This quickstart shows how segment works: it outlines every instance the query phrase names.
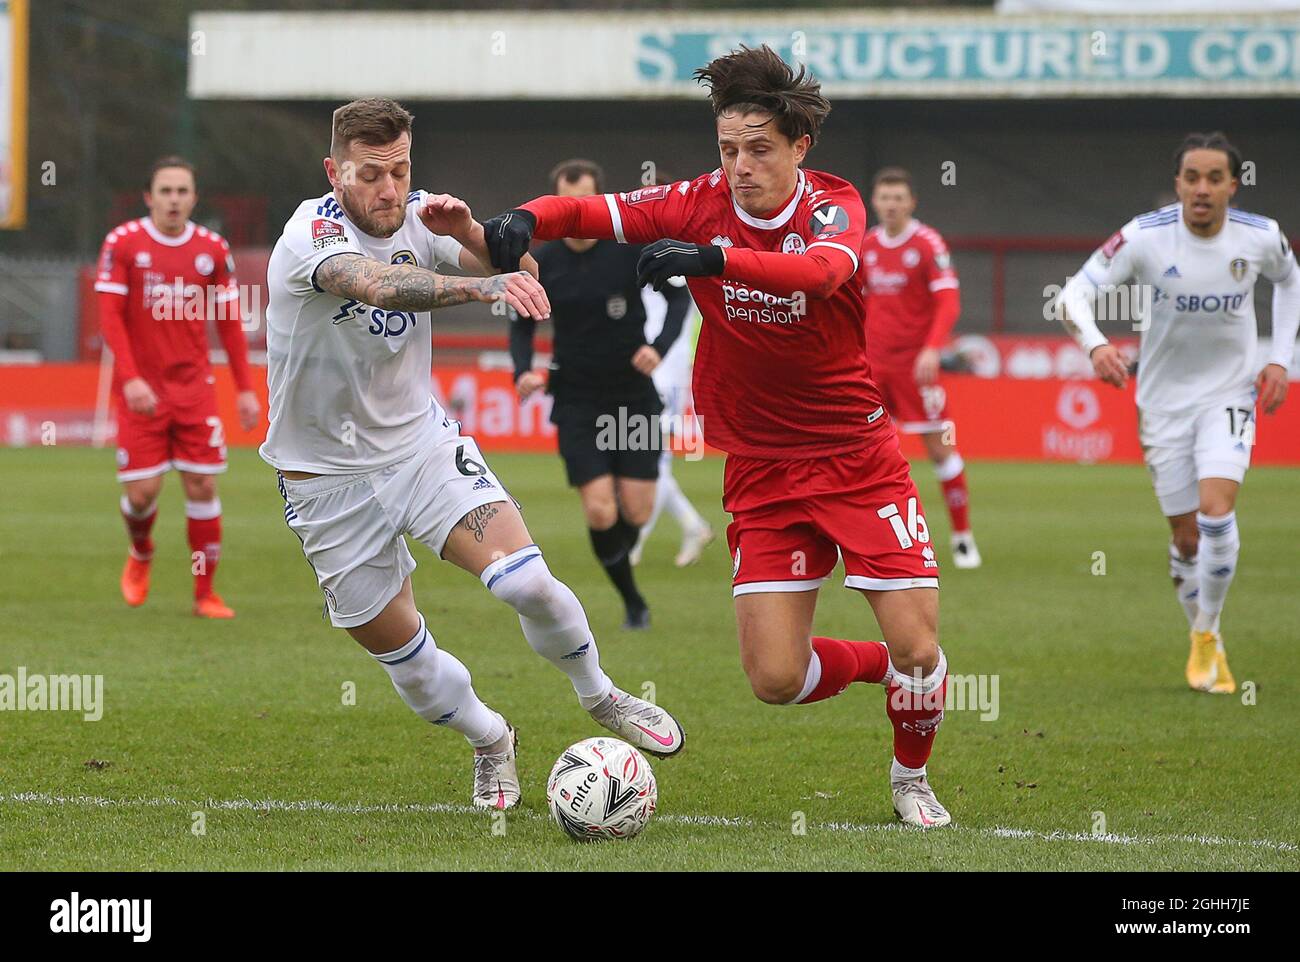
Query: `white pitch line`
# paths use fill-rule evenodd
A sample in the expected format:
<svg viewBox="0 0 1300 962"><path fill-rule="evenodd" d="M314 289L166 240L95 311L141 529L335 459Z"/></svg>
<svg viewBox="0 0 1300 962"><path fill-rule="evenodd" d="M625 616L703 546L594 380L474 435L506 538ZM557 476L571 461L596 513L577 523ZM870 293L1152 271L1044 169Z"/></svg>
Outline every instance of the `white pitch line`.
<svg viewBox="0 0 1300 962"><path fill-rule="evenodd" d="M483 810L471 806L446 803L394 803L376 804L342 803L317 800L236 799L187 801L170 797L115 799L92 796L62 796L39 792L0 795L0 804L24 804L105 808L150 808L171 807L198 810L313 812L332 814L482 814ZM953 825L942 833L974 834L997 839L1028 839L1052 842L1070 842L1130 846L1148 846L1174 843L1218 847L1248 847L1280 852L1298 852L1300 845L1265 839L1238 839L1209 835L1185 834L1140 836L1110 833L1098 834L1006 828L973 828ZM750 818L711 815L663 814L658 819L666 823L708 827L774 827ZM808 824L807 829L835 833L871 834L912 831L897 823L869 824L829 822ZM541 812L525 809L511 813L513 818L545 818Z"/></svg>

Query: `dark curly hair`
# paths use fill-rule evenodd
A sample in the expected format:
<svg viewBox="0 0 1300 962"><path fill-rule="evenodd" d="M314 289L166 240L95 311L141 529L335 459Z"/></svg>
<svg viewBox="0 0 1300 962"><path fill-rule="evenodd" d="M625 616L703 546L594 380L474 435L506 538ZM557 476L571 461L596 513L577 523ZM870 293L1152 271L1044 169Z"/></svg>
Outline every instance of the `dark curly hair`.
<svg viewBox="0 0 1300 962"><path fill-rule="evenodd" d="M739 50L718 58L694 72L695 80L709 88L713 114L764 112L772 115L776 128L793 142L807 133L811 144L815 143L822 124L831 109L830 103L821 93L821 86L801 64L797 74L771 47L763 45L756 49L742 45Z"/></svg>

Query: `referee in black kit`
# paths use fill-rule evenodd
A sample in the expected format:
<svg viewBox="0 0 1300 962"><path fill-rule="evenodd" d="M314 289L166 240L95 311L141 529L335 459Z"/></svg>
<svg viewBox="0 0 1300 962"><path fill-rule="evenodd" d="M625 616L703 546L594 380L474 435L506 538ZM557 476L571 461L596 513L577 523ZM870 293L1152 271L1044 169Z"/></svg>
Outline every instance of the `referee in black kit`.
<svg viewBox="0 0 1300 962"><path fill-rule="evenodd" d="M663 405L650 376L680 332L692 302L686 287L665 286L669 309L661 333L651 345L644 340L646 315L637 281L637 263L642 247L611 241L568 238L546 242L533 251L552 309L554 348L548 377L532 370L536 320L525 318L511 320L510 342L517 392L522 400L544 385L553 397L551 420L558 429L559 450L571 485L579 490L594 553L623 599L626 610L625 629L646 629L650 623L649 609L634 581L629 554L653 508L661 444L659 417ZM604 191L604 171L591 161L572 160L556 165L549 178L556 194L581 197Z"/></svg>

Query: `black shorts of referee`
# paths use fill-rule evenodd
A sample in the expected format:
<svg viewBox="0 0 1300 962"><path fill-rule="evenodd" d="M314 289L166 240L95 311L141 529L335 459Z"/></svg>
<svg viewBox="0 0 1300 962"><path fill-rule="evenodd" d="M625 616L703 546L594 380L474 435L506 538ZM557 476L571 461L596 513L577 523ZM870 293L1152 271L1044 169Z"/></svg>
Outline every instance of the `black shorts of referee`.
<svg viewBox="0 0 1300 962"><path fill-rule="evenodd" d="M653 481L658 478L660 457L665 441L660 430L660 415L663 405L649 378L645 378L645 390L602 396L571 396L574 392L565 390L555 393L550 418L557 428L559 451L565 465L569 485L578 488L603 475L640 480Z"/></svg>

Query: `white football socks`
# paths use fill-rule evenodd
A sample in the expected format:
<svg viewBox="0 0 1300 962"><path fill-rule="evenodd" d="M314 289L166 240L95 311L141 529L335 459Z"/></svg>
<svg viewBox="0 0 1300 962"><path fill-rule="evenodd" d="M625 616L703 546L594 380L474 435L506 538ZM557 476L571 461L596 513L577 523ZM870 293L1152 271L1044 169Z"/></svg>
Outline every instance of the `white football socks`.
<svg viewBox="0 0 1300 962"><path fill-rule="evenodd" d="M671 450L665 450L661 456L654 503L650 517L641 530L641 538L643 542L647 540L663 510L667 510L685 534L697 533L707 527L707 523L689 500L672 474L673 454Z"/></svg>
<svg viewBox="0 0 1300 962"><path fill-rule="evenodd" d="M669 474L664 487L665 506L684 533L688 534L698 532L707 527L707 523L687 497L674 477Z"/></svg>
<svg viewBox="0 0 1300 962"><path fill-rule="evenodd" d="M581 604L572 591L550 572L538 546L531 545L487 565L480 578L492 594L516 610L525 637L532 648L568 676L583 707L589 709L599 705L610 693L614 685L600 666L598 649Z"/></svg>
<svg viewBox="0 0 1300 962"><path fill-rule="evenodd" d="M891 782L896 782L915 779L921 777L923 777L927 775L926 765L915 769L904 766L894 757L891 764Z"/></svg>
<svg viewBox="0 0 1300 962"><path fill-rule="evenodd" d="M1200 538L1197 563L1199 580L1198 613L1193 628L1197 631L1217 631L1221 612L1236 570L1240 546L1240 540L1234 512L1216 517L1197 512L1197 522Z"/></svg>
<svg viewBox="0 0 1300 962"><path fill-rule="evenodd" d="M438 648L421 615L419 629L409 642L397 650L373 656L386 670L403 701L418 715L433 724L444 725L464 735L474 748L484 748L500 740L506 733L504 719L482 702L472 688L469 670L451 654Z"/></svg>
<svg viewBox="0 0 1300 962"><path fill-rule="evenodd" d="M1199 607L1198 597L1199 593L1199 578L1197 556L1185 560L1180 556L1175 546L1171 542L1170 549L1170 577L1175 580L1175 589L1177 597L1185 612L1190 627L1194 626Z"/></svg>
<svg viewBox="0 0 1300 962"><path fill-rule="evenodd" d="M670 488L677 486L671 474L672 466L672 451L667 449L660 456L655 495L651 513L645 524L641 526L639 537L640 543L644 544L649 538L655 527L659 517L670 498Z"/></svg>

